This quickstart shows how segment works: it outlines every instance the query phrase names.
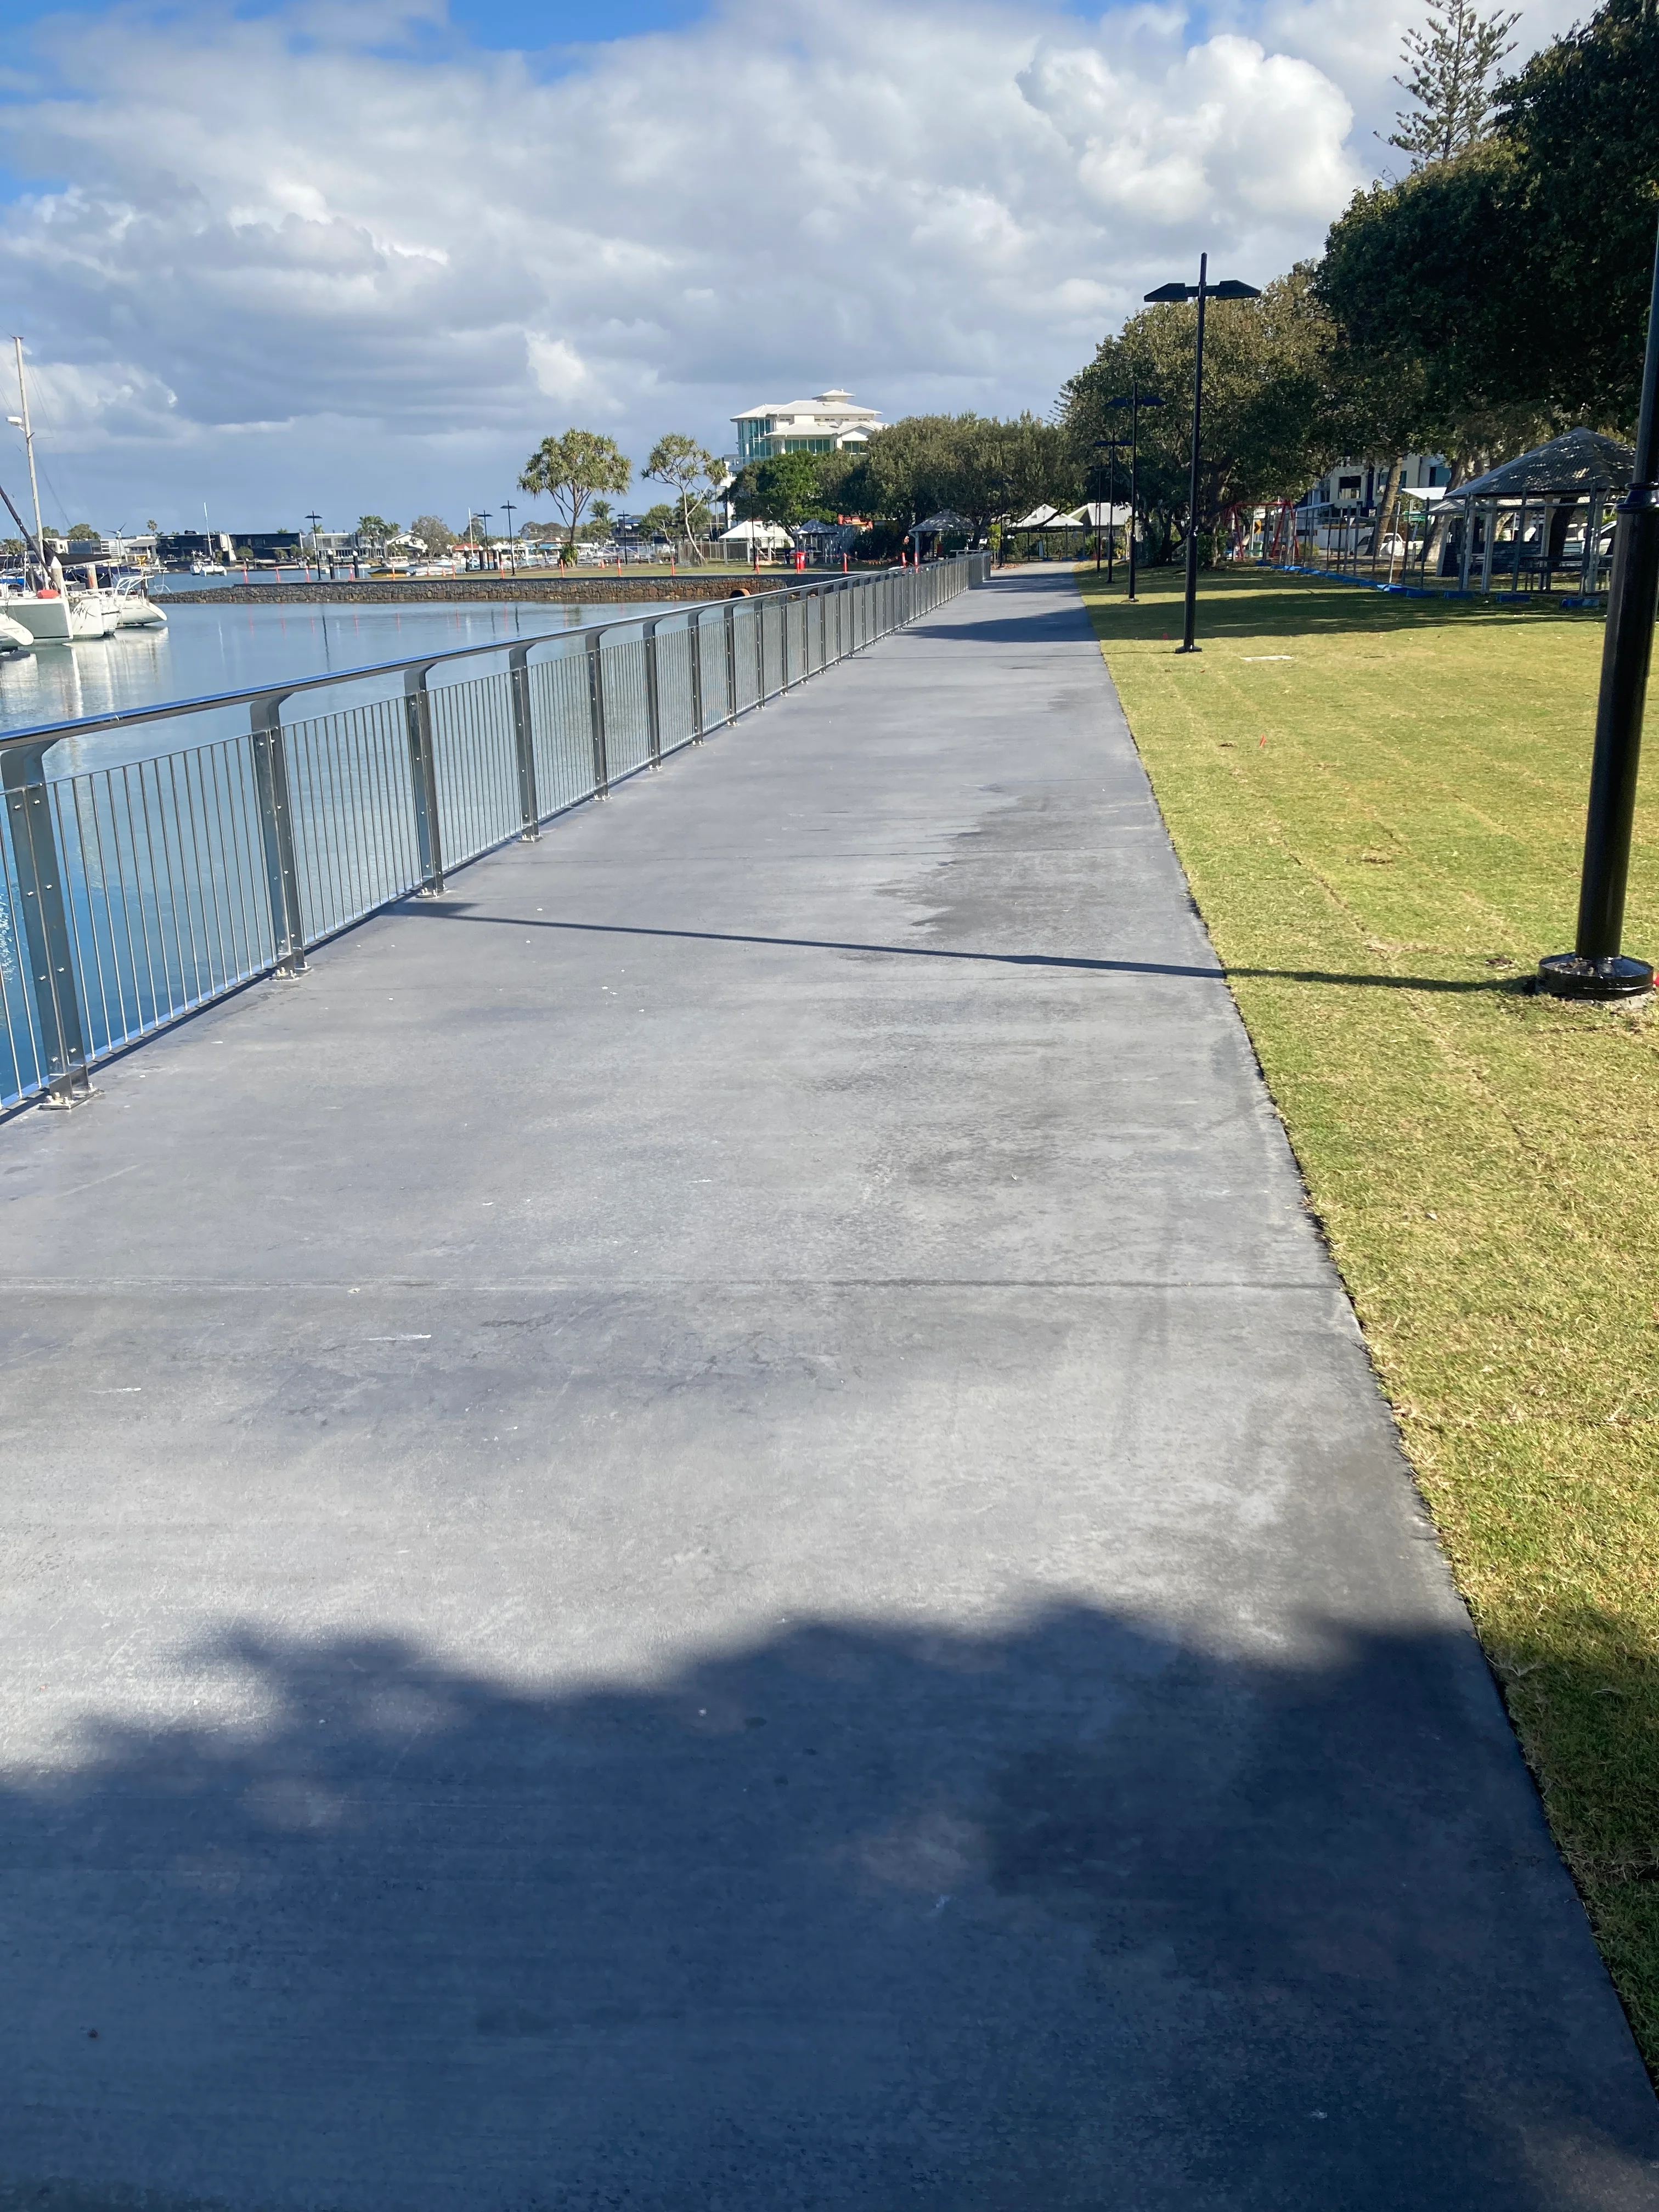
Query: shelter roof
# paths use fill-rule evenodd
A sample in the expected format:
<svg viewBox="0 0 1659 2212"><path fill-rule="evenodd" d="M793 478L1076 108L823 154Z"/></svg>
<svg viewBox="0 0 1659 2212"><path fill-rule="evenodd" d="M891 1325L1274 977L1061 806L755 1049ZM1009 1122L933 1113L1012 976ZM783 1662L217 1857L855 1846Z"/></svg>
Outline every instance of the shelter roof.
<svg viewBox="0 0 1659 2212"><path fill-rule="evenodd" d="M1449 492L1448 498L1461 501L1475 498L1519 499L1598 490L1626 490L1630 483L1634 456L1631 448L1581 425Z"/></svg>
<svg viewBox="0 0 1659 2212"><path fill-rule="evenodd" d="M914 526L908 535L972 530L974 526L969 520L952 510L945 509L936 512Z"/></svg>
<svg viewBox="0 0 1659 2212"><path fill-rule="evenodd" d="M1023 519L1010 526L1018 530L1047 527L1083 526L1072 522L1070 519L1048 504L1041 504Z"/></svg>

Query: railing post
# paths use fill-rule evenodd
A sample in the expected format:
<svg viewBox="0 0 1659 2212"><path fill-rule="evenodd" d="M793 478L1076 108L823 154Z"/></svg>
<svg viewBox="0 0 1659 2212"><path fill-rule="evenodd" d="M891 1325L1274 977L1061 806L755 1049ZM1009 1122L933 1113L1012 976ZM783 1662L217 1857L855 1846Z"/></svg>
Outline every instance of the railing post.
<svg viewBox="0 0 1659 2212"><path fill-rule="evenodd" d="M21 898L23 928L48 1080L43 1106L67 1110L96 1095L90 1085L72 939L64 891L62 855L53 826L50 792L42 770L46 744L7 750L0 765Z"/></svg>
<svg viewBox="0 0 1659 2212"><path fill-rule="evenodd" d="M511 699L521 823L520 842L537 842L539 836L539 810L534 756L527 664L531 644L524 643L509 648L509 691Z"/></svg>
<svg viewBox="0 0 1659 2212"><path fill-rule="evenodd" d="M287 693L276 691L256 699L250 707L252 750L276 975L285 979L305 970L303 925L293 829L292 793L287 767L285 738L279 714Z"/></svg>
<svg viewBox="0 0 1659 2212"><path fill-rule="evenodd" d="M694 726L693 742L700 744L703 741L704 708L702 659L702 625L699 615L695 611L689 616L687 633L689 650Z"/></svg>
<svg viewBox="0 0 1659 2212"><path fill-rule="evenodd" d="M444 891L442 850L430 697L427 680L430 662L404 670L405 711L412 795L416 821L418 862L422 878L416 896L436 896Z"/></svg>
<svg viewBox="0 0 1659 2212"><path fill-rule="evenodd" d="M647 696L648 733L648 762L653 769L659 769L661 758L661 735L656 632L658 623L662 617L647 618L642 625Z"/></svg>
<svg viewBox="0 0 1659 2212"><path fill-rule="evenodd" d="M790 670L789 626L792 595L787 592L778 593L780 621L780 666L781 670L780 695L786 693L791 686Z"/></svg>
<svg viewBox="0 0 1659 2212"><path fill-rule="evenodd" d="M608 796L608 770L601 631L590 634L586 647L593 784L596 797L602 799Z"/></svg>
<svg viewBox="0 0 1659 2212"><path fill-rule="evenodd" d="M737 713L737 689L735 619L736 611L734 604L728 600L724 609L724 635L728 725L735 720Z"/></svg>
<svg viewBox="0 0 1659 2212"><path fill-rule="evenodd" d="M763 598L755 599L756 617L754 625L757 693L757 707L763 708L766 702L764 661L764 635L765 601Z"/></svg>

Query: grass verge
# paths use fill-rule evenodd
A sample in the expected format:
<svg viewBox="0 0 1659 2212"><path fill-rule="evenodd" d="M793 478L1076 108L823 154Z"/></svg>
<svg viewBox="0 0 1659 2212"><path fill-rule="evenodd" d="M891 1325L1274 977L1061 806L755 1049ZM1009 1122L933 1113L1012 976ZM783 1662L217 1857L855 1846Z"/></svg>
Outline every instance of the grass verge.
<svg viewBox="0 0 1659 2212"><path fill-rule="evenodd" d="M1571 949L1602 627L1591 617L1406 600L1251 571L1202 580L1200 657L1179 656L1179 579L1155 571L1137 607L1079 578L1152 784L1355 1304L1416 1470L1650 2067L1659 2076L1659 1215L1648 1158L1659 1152L1659 1004L1611 1012L1533 997L1526 985L1541 952ZM1659 955L1659 791L1652 768L1636 832L1626 947Z"/></svg>

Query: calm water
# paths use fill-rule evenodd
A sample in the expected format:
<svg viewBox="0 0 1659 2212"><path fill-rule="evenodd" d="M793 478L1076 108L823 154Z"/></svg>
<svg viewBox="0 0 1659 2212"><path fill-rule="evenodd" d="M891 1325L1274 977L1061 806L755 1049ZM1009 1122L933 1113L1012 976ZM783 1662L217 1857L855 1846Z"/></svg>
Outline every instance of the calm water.
<svg viewBox="0 0 1659 2212"><path fill-rule="evenodd" d="M465 647L556 634L596 621L666 611L660 603L600 608L544 603L428 603L416 605L353 603L171 606L167 631L125 630L109 639L0 657L0 732L366 666ZM106 765L246 730L246 705L173 722L166 720L67 740L49 757L48 773ZM402 690L400 678L330 686L308 707L295 702L287 714L319 713ZM432 671L433 685L481 675L502 665L493 654Z"/></svg>

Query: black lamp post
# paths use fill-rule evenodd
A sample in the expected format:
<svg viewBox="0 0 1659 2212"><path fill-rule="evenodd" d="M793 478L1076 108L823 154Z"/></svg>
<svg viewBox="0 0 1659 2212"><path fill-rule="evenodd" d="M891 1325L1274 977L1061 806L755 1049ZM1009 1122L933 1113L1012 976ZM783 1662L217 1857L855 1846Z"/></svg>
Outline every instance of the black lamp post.
<svg viewBox="0 0 1659 2212"><path fill-rule="evenodd" d="M1131 602L1136 599L1137 560L1135 544L1135 521L1138 510L1138 420L1140 408L1159 408L1164 404L1160 395L1139 393L1137 378L1132 374L1129 398L1118 397L1105 402L1108 409L1131 409L1130 453L1130 513L1128 537L1128 577L1127 597Z"/></svg>
<svg viewBox="0 0 1659 2212"><path fill-rule="evenodd" d="M1129 448L1130 441L1115 438L1095 441L1095 451L1107 450L1109 456L1109 495L1108 499L1106 576L1109 589L1114 581L1115 565L1115 454L1118 450ZM1100 567L1097 535L1097 570Z"/></svg>
<svg viewBox="0 0 1659 2212"><path fill-rule="evenodd" d="M1638 433L1630 488L1617 513L1595 730L1575 952L1547 957L1539 963L1539 988L1563 997L1605 1000L1643 994L1653 986L1652 965L1620 951L1644 713L1659 591L1659 252L1656 250Z"/></svg>
<svg viewBox="0 0 1659 2212"><path fill-rule="evenodd" d="M515 509L515 504L509 501L503 501L503 509L507 516L507 527L509 558L509 569L516 574L516 546L514 540L511 517Z"/></svg>
<svg viewBox="0 0 1659 2212"><path fill-rule="evenodd" d="M1188 523L1188 526L1183 641L1179 652L1191 653L1201 650L1195 642L1197 557L1200 487L1203 347L1206 298L1247 299L1261 297L1258 289L1233 279L1211 284L1207 279L1207 255L1200 255L1200 279L1196 287L1176 281L1144 295L1148 303L1176 302L1195 298L1198 303L1195 353Z"/></svg>

